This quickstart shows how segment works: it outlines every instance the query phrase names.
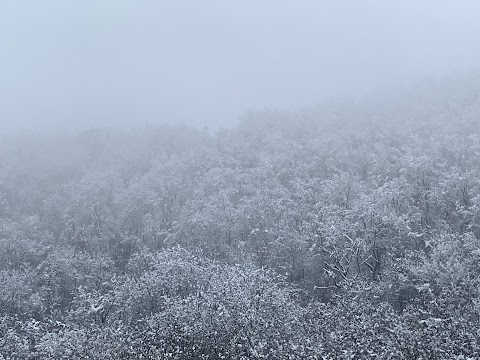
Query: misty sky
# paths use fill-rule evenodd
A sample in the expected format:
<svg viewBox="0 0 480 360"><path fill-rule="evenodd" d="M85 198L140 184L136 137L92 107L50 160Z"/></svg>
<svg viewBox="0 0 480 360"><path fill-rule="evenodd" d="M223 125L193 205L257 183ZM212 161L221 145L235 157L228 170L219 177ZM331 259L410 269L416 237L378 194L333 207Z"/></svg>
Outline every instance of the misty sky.
<svg viewBox="0 0 480 360"><path fill-rule="evenodd" d="M233 124L246 110L258 108L293 108L314 105L334 96L358 96L385 84L406 82L426 77L475 70L480 61L480 1L427 0L420 1L262 0L187 1L137 0L48 0L40 1L0 0L0 129L74 128L94 126L130 125L160 122L176 122L213 127Z"/></svg>

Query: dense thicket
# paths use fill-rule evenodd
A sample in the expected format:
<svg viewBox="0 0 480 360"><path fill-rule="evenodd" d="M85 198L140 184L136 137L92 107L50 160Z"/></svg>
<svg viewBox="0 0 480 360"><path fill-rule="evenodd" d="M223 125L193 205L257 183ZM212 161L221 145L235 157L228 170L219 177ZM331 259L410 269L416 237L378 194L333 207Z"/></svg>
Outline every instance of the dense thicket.
<svg viewBox="0 0 480 360"><path fill-rule="evenodd" d="M249 114L235 128L211 133L180 127L153 127L140 131L92 130L79 133L19 136L2 139L0 158L0 359L111 359L115 358L190 359L368 358L389 359L474 359L480 352L480 87L466 82L459 84L437 84L400 97L359 104L332 104L305 111L292 113L268 111Z"/></svg>

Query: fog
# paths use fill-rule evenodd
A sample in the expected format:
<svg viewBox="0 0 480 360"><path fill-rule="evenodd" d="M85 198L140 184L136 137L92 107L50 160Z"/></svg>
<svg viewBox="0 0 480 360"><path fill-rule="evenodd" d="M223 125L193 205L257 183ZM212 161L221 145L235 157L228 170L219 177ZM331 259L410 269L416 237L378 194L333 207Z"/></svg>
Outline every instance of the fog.
<svg viewBox="0 0 480 360"><path fill-rule="evenodd" d="M173 359L294 359L479 359L480 349L480 90L479 1L296 0L188 0L0 0L0 359Z"/></svg>
<svg viewBox="0 0 480 360"><path fill-rule="evenodd" d="M423 79L475 71L480 61L480 46L478 42L480 4L475 1L291 1L162 1L86 0L78 1L51 0L47 1L2 1L0 5L0 131L51 129L75 129L96 126L130 127L158 123L184 123L199 127L231 126L245 112L252 109L274 108L287 109L311 106L336 97L355 99L385 86L404 84Z"/></svg>

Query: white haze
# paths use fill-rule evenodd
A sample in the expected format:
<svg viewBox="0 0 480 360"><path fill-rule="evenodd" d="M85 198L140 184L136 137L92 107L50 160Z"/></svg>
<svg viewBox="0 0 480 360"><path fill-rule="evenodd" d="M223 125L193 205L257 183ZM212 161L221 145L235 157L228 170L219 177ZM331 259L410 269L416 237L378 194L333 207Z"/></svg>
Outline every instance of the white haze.
<svg viewBox="0 0 480 360"><path fill-rule="evenodd" d="M167 122L212 127L231 126L244 111L261 108L300 108L313 105L333 97L356 98L385 85L409 83L416 80L475 71L480 61L479 24L480 5L478 1L443 1L439 0L409 1L288 1L274 0L252 1L167 1L83 0L13 1L0 1L0 132L47 129L75 129L96 126L128 127Z"/></svg>

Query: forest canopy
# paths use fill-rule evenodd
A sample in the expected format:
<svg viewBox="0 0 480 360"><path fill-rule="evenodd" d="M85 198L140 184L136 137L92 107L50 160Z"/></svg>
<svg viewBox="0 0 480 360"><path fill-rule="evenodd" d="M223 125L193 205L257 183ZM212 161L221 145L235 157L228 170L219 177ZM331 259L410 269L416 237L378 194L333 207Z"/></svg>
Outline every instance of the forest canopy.
<svg viewBox="0 0 480 360"><path fill-rule="evenodd" d="M129 131L101 128L72 132L4 136L0 146L0 359L116 359L120 358L169 359L475 359L480 352L480 81L474 76L468 80L435 82L358 102L339 101L300 111L259 111L246 114L236 127L211 132L183 126L153 126Z"/></svg>

